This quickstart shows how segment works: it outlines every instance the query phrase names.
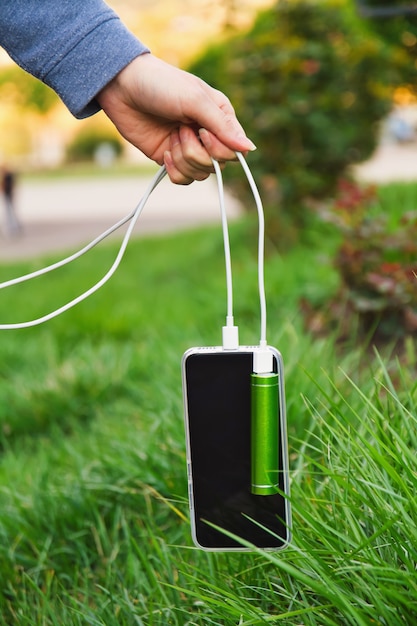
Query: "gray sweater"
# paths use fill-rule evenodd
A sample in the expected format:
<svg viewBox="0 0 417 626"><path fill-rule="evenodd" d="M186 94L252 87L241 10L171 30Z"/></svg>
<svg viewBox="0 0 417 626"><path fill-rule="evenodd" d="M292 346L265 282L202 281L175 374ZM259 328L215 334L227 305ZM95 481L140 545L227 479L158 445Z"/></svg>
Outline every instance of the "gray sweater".
<svg viewBox="0 0 417 626"><path fill-rule="evenodd" d="M130 33L117 16L102 0L1 0L0 13L0 44L21 67L54 89L74 116L81 118L91 115L101 109L94 98L100 90L129 63L135 58L148 50L139 40Z"/></svg>

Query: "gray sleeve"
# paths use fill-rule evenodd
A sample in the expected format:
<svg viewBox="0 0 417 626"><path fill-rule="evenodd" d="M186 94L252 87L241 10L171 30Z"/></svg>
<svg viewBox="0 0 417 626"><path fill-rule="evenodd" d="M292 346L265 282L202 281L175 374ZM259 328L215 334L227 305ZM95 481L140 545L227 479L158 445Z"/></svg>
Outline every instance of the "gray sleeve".
<svg viewBox="0 0 417 626"><path fill-rule="evenodd" d="M0 17L0 44L21 67L54 89L74 116L79 118L88 117L100 109L95 97L99 91L127 65L135 58L148 50L123 24L115 13L102 0L1 0Z"/></svg>

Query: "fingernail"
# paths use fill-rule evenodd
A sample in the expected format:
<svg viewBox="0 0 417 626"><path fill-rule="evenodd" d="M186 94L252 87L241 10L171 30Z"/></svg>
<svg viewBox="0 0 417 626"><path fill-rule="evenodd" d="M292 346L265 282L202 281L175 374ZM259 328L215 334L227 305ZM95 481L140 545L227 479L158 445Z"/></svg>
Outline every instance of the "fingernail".
<svg viewBox="0 0 417 626"><path fill-rule="evenodd" d="M164 153L164 163L166 167L168 167L172 166L173 162L171 152L167 150Z"/></svg>
<svg viewBox="0 0 417 626"><path fill-rule="evenodd" d="M208 132L205 128L201 128L198 130L198 134L203 144L209 144L210 140L210 136Z"/></svg>
<svg viewBox="0 0 417 626"><path fill-rule="evenodd" d="M170 147L172 148L180 144L180 138L178 130L173 130L170 136Z"/></svg>
<svg viewBox="0 0 417 626"><path fill-rule="evenodd" d="M248 138L244 135L242 137L241 135L241 139L248 147L246 148L250 151L254 151L257 150L257 146Z"/></svg>

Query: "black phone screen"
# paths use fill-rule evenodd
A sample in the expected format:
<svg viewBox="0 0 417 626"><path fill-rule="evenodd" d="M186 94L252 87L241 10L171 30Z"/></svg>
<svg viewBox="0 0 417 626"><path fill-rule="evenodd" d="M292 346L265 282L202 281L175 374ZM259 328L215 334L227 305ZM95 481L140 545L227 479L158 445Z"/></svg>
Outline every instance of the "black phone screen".
<svg viewBox="0 0 417 626"><path fill-rule="evenodd" d="M251 376L253 352L212 352L208 351L189 354L184 363L186 409L188 418L189 456L192 478L191 509L194 514L194 534L197 545L207 549L242 549L242 544L207 523L213 524L262 548L281 548L288 543L287 510L285 496L280 493L266 496L252 495L251 490L250 443L251 417ZM282 422L278 413L279 427L279 490L285 493L284 460ZM274 357L276 372L277 363Z"/></svg>

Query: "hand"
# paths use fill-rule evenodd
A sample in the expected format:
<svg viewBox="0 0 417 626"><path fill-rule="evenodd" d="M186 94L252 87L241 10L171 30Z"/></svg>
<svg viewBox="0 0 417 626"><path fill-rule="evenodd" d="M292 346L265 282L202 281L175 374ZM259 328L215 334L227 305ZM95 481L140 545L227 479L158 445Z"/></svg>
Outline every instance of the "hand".
<svg viewBox="0 0 417 626"><path fill-rule="evenodd" d="M225 95L195 76L172 66L147 53L136 58L113 79L96 97L100 105L119 131L127 140L160 165L165 164L169 177L174 183L188 184L195 180L205 180L213 170L211 156L220 162L235 160L235 151L247 152L256 148L246 136L235 115L232 105Z"/></svg>

